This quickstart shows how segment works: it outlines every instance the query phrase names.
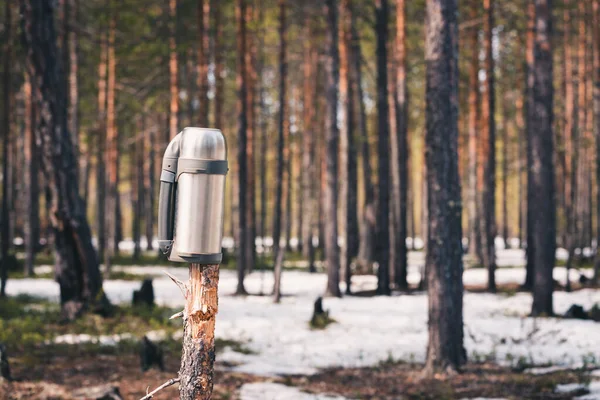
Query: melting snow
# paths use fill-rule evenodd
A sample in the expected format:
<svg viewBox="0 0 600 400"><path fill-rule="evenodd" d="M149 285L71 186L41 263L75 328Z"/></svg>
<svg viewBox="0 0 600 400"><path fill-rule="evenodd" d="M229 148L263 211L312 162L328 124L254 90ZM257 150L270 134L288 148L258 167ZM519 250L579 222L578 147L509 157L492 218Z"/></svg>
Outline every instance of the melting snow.
<svg viewBox="0 0 600 400"><path fill-rule="evenodd" d="M389 359L424 362L427 342L427 295L421 292L409 295L381 296L370 298L346 296L340 299L324 299L324 306L336 321L325 330L311 330L308 325L314 300L324 292L326 275L284 270L282 281L283 298L281 304L273 304L270 296L235 297L236 275L234 271L221 271L219 309L215 334L222 339L243 341L252 354L242 354L229 349L218 355L219 360L234 363L234 370L265 376L284 374L310 374L327 367L353 367L370 366ZM464 299L465 344L470 359L492 359L503 365L526 364L549 364L572 368L600 360L600 324L588 321L527 317L531 307L531 294L517 292L514 296L466 293ZM59 289L55 281L42 279L8 280L7 293L13 295L24 293L58 300ZM572 293L557 292L554 296L555 313L564 313L574 302L588 308L600 301L600 291L582 290ZM168 278L161 277L154 279L154 291L157 303L181 308L184 302L179 290ZM109 280L103 285L108 297L115 303L130 302L133 290L139 288L140 282ZM255 272L246 278L246 289L253 294L270 293L273 282L272 273ZM520 268L504 268L497 271L497 283L523 282L525 272ZM481 269L470 269L464 273L465 284L485 284L487 271ZM377 283L374 276L360 276L353 279L353 290L372 290ZM151 267L126 268L129 273L159 274L163 268ZM420 268L413 264L409 271L409 281L414 284L420 280ZM187 268L168 268L169 272L181 279L186 279ZM565 268L555 268L555 278L564 280Z"/></svg>

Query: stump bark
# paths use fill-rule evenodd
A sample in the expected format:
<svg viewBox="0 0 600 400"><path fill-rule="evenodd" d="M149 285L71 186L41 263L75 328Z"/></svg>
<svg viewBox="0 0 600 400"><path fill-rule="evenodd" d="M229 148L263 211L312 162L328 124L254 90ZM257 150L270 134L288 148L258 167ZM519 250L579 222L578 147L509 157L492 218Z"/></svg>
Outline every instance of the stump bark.
<svg viewBox="0 0 600 400"><path fill-rule="evenodd" d="M180 399L185 400L207 400L211 398L213 387L213 373L215 357L215 341L214 336L215 320L218 309L218 293L219 265L210 265L190 264L189 280L185 287L186 303L183 316L184 320L184 328L183 347L181 365L179 373L180 379Z"/></svg>

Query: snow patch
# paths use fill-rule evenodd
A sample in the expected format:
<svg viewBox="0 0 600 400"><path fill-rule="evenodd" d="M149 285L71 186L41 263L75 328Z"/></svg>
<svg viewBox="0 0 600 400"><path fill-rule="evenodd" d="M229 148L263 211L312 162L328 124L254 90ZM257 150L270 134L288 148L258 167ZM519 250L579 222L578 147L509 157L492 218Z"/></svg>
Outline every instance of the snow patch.
<svg viewBox="0 0 600 400"><path fill-rule="evenodd" d="M248 383L243 385L240 389L240 399L243 400L323 400L345 400L346 398L339 396L320 395L311 394L303 392L296 388L277 383L267 382L261 382L257 383Z"/></svg>

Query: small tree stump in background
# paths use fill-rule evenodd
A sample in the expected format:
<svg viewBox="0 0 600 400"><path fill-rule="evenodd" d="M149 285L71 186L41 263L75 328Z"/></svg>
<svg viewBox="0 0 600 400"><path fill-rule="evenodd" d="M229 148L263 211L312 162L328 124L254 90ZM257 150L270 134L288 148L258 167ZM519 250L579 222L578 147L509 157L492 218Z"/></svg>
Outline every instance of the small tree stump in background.
<svg viewBox="0 0 600 400"><path fill-rule="evenodd" d="M140 350L140 358L141 368L144 372L151 368L153 365L157 365L160 370L164 372L163 352L159 345L155 344L149 339L145 336L144 336L141 343Z"/></svg>
<svg viewBox="0 0 600 400"><path fill-rule="evenodd" d="M146 305L150 307L154 307L154 293L152 279L144 279L140 289L138 290L134 290L133 295L132 304L133 306L140 305Z"/></svg>
<svg viewBox="0 0 600 400"><path fill-rule="evenodd" d="M179 373L180 379L180 399L207 400L211 398L213 386L213 375L215 356L215 342L214 335L216 314L218 310L218 293L219 265L209 265L191 264L188 283L185 291L186 303L183 315L184 321L184 333L181 365Z"/></svg>
<svg viewBox="0 0 600 400"><path fill-rule="evenodd" d="M331 323L335 322L335 320L329 317L329 312L324 310L322 302L323 301L322 297L318 297L314 303L313 314L310 323L311 328L316 329L324 329Z"/></svg>
<svg viewBox="0 0 600 400"><path fill-rule="evenodd" d="M575 304L573 304L564 315L564 318L577 319L587 320L589 318L588 314L581 305Z"/></svg>
<svg viewBox="0 0 600 400"><path fill-rule="evenodd" d="M11 379L10 369L5 345L0 343L0 383L2 380L6 380L10 381Z"/></svg>

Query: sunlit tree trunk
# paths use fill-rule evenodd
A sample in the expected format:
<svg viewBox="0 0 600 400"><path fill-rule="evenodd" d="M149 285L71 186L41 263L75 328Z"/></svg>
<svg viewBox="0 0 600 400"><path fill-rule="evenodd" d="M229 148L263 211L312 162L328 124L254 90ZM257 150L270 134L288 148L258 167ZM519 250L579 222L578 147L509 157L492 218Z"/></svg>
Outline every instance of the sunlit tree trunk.
<svg viewBox="0 0 600 400"><path fill-rule="evenodd" d="M426 76L426 124L425 155L427 168L428 222L426 264L429 305L428 316L429 339L425 369L426 375L433 376L438 372L447 373L459 370L466 361L466 354L463 344L463 287L462 280L463 266L462 262L461 193L458 166L458 39L457 2L453 0L427 0L425 57L427 65Z"/></svg>
<svg viewBox="0 0 600 400"><path fill-rule="evenodd" d="M533 167L531 174L532 179L529 183L535 207L531 207L532 217L532 233L535 249L533 258L535 274L533 293L532 315L553 315L552 295L554 283L552 274L555 258L555 203L554 199L553 134L552 130L553 112L553 65L551 41L552 35L552 6L550 0L535 0L536 22L536 28L534 50L535 62L534 71L532 127L530 139L531 143Z"/></svg>
<svg viewBox="0 0 600 400"><path fill-rule="evenodd" d="M223 122L224 85L224 54L222 46L223 40L223 22L222 17L223 9L222 1L218 0L213 0L214 20L214 52L215 74L215 86L214 109L214 126L218 129L224 129Z"/></svg>
<svg viewBox="0 0 600 400"><path fill-rule="evenodd" d="M106 226L107 231L104 252L104 261L107 275L110 276L112 261L115 251L114 245L117 240L118 234L118 187L118 144L117 129L115 117L115 96L116 74L115 40L116 20L115 3L110 1L110 13L107 54L107 81L106 104L106 152L105 152L107 172L106 189L106 206L105 210Z"/></svg>
<svg viewBox="0 0 600 400"><path fill-rule="evenodd" d="M197 84L199 95L198 126L203 127L209 127L209 101L208 94L209 86L208 77L209 67L210 19L210 0L197 0L198 39L197 45L198 49L197 80Z"/></svg>
<svg viewBox="0 0 600 400"><path fill-rule="evenodd" d="M471 54L469 70L469 95L468 99L469 109L469 115L467 120L469 135L469 193L467 202L469 211L469 254L477 259L478 264L483 264L483 254L481 246L481 226L479 209L478 192L479 185L477 172L479 168L477 147L478 143L479 133L478 127L480 108L479 73L479 26L477 25L471 28L468 41ZM472 0L471 5L470 18L473 19L477 18L480 5L478 0Z"/></svg>

